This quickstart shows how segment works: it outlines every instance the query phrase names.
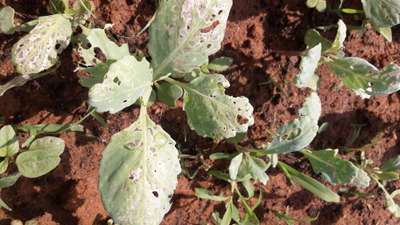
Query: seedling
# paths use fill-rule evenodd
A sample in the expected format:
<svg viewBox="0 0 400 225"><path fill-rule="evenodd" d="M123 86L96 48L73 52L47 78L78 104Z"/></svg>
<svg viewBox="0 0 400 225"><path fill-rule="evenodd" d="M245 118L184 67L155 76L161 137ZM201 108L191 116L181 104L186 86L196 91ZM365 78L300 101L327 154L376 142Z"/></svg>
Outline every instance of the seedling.
<svg viewBox="0 0 400 225"><path fill-rule="evenodd" d="M317 90L319 77L315 73L320 64L326 64L337 76L343 83L347 87L363 98L368 98L372 96L386 95L396 92L400 89L400 67L395 64L390 64L380 70L362 58L352 57L345 57L343 51L347 28L343 21L339 20L338 25L338 31L335 40L331 42L320 35L317 30L309 30L306 35L305 42L308 47L302 59L300 67L300 73L295 80L298 87L307 87L313 90Z"/></svg>
<svg viewBox="0 0 400 225"><path fill-rule="evenodd" d="M50 11L57 14L49 16L44 16L19 26L15 25L14 18L15 10L8 6L0 9L0 33L10 34L21 31L29 31L29 33L20 39L12 48L12 61L19 75L5 84L0 86L0 96L10 89L15 87L24 85L28 81L48 74L52 72L51 68L56 65L59 60L58 56L69 44L74 30L81 24L85 22L89 14L90 4L85 0L76 1L73 6L69 6L69 1L61 0L51 0Z"/></svg>
<svg viewBox="0 0 400 225"><path fill-rule="evenodd" d="M211 73L226 69L227 59L221 59L209 64L209 56L217 52L221 47L227 20L232 4L232 0L206 0L196 1L188 0L172 1L162 0L159 5L156 16L150 27L149 53L152 59L151 64L144 58L130 53L126 44L119 46L109 40L103 29L82 29L89 45L82 44L78 50L82 58L81 67L91 75L81 79L81 84L89 88L89 104L99 112L116 113L136 103L140 105L140 117L130 127L114 135L104 152L100 168L100 178L99 185L104 205L116 223L123 225L146 224L159 224L170 207L170 199L177 183L177 176L181 171L175 142L161 127L153 122L148 115L146 108L152 104L155 95L158 100L174 107L178 98L183 97L183 105L190 127L202 136L212 138L218 141L247 131L254 121L252 114L253 108L246 97L232 97L223 93L230 83L221 75ZM101 50L101 58L96 52L96 48Z"/></svg>

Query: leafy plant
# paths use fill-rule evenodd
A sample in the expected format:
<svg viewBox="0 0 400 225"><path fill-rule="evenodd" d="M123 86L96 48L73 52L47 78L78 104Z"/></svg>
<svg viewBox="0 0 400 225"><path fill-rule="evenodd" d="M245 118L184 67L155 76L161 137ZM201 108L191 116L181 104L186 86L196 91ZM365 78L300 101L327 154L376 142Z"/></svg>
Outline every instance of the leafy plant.
<svg viewBox="0 0 400 225"><path fill-rule="evenodd" d="M49 2L54 5L58 5L58 7L51 7L56 14L48 16L43 16L19 26L15 25L14 18L15 11L11 7L7 6L0 10L0 23L1 21L0 33L10 34L21 31L29 31L29 33L21 38L18 42L13 45L12 52L12 61L17 71L20 75L5 84L0 86L0 96L11 88L24 85L27 81L41 77L50 72L42 72L53 67L58 61L58 55L69 45L73 31L78 25L84 22L89 12L90 4L85 0L77 1L71 8L68 1L61 1L53 0Z"/></svg>
<svg viewBox="0 0 400 225"><path fill-rule="evenodd" d="M29 178L36 178L44 175L56 168L60 162L60 156L63 152L65 147L63 139L48 136L39 138L34 140L28 145L21 149L15 131L11 125L5 125L0 130L0 174L5 174L11 163L15 162L17 168L17 172L15 172L10 175L0 178L0 190L14 185L21 176ZM0 199L0 206L8 210L12 210L5 202Z"/></svg>
<svg viewBox="0 0 400 225"><path fill-rule="evenodd" d="M225 70L230 63L227 58L221 58L209 64L209 56L217 52L221 47L227 20L232 4L232 0L203 0L199 1L187 0L172 1L162 0L160 4L155 18L150 27L150 41L148 47L152 60L150 64L146 58L130 53L126 44L119 46L109 40L104 29L82 29L89 45L81 44L78 50L82 58L81 68L89 73L89 76L81 79L81 84L89 88L89 104L99 112L116 113L136 103L141 105L140 116L130 127L114 135L103 154L100 169L100 189L105 207L117 224L159 224L170 207L170 199L177 183L177 176L181 170L174 140L159 126L154 123L147 114L146 108L151 105L153 96L169 105L174 106L178 98L183 97L183 108L186 113L190 127L200 135L218 140L230 138L247 131L254 121L252 114L253 108L246 97L233 97L225 94L225 89L230 85L223 75L213 73ZM100 49L102 57L95 53L95 49Z"/></svg>
<svg viewBox="0 0 400 225"><path fill-rule="evenodd" d="M302 60L300 67L300 72L296 79L296 83L298 87L308 87L313 90L317 90L318 76L315 74L319 64L326 64L337 76L343 83L347 87L352 90L358 95L364 98L368 98L372 96L391 94L400 90L400 67L395 64L390 64L380 70L362 58L352 57L345 57L343 51L346 34L346 25L339 19L338 26L338 31L335 40L331 42L320 35L318 31L314 30L307 31L305 41L308 47Z"/></svg>

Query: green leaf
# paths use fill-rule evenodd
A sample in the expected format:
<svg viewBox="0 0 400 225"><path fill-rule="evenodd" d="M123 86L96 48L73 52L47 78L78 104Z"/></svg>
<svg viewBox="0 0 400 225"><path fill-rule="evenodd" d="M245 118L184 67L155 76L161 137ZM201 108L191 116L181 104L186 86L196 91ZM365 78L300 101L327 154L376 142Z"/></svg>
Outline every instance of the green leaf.
<svg viewBox="0 0 400 225"><path fill-rule="evenodd" d="M396 218L400 218L400 205L396 203L396 202L394 199L396 196L400 194L400 190L397 190L393 192L390 194L382 184L377 180L375 180L382 191L383 191L386 202L386 206L389 212L390 211Z"/></svg>
<svg viewBox="0 0 400 225"><path fill-rule="evenodd" d="M306 3L306 5L310 8L314 8L320 12L324 12L325 11L327 7L327 3L326 0L307 0Z"/></svg>
<svg viewBox="0 0 400 225"><path fill-rule="evenodd" d="M7 158L5 158L1 160L0 165L0 174L5 173L7 170L9 162L9 159Z"/></svg>
<svg viewBox="0 0 400 225"><path fill-rule="evenodd" d="M48 173L57 167L61 160L59 156L63 153L65 146L64 142L62 139L54 137L46 137L39 139L35 140L31 145L28 151L19 154L16 160L16 164L20 173L25 177L34 178L42 176Z"/></svg>
<svg viewBox="0 0 400 225"><path fill-rule="evenodd" d="M105 76L109 70L111 64L115 62L114 60L109 60L105 63L99 63L92 67L84 68L86 69L83 69L91 75L88 77L80 77L79 82L83 87L90 88L94 86L95 84L104 82L103 81Z"/></svg>
<svg viewBox="0 0 400 225"><path fill-rule="evenodd" d="M300 66L300 72L296 77L296 86L300 88L309 88L314 91L316 91L318 87L318 82L319 78L315 73L318 67L321 56L322 46L323 45L319 44L307 51L306 54L302 58Z"/></svg>
<svg viewBox="0 0 400 225"><path fill-rule="evenodd" d="M56 15L39 17L37 25L27 35L20 39L17 43L13 45L12 52L12 60L16 67L17 72L24 75L33 74L46 70L55 65L58 60L58 54L60 53L69 45L72 33L71 23L67 15L57 14Z"/></svg>
<svg viewBox="0 0 400 225"><path fill-rule="evenodd" d="M366 16L375 26L380 27L391 27L400 24L400 1L396 0L362 0L363 8Z"/></svg>
<svg viewBox="0 0 400 225"><path fill-rule="evenodd" d="M14 19L15 11L12 7L8 6L6 6L0 9L0 33L11 34L14 32L15 25L14 23Z"/></svg>
<svg viewBox="0 0 400 225"><path fill-rule="evenodd" d="M243 157L243 153L240 153L231 160L229 167L229 175L231 180L236 180L240 165L241 165Z"/></svg>
<svg viewBox="0 0 400 225"><path fill-rule="evenodd" d="M374 66L364 59L352 57L347 57L343 58L339 58L333 61L328 63L329 67L335 72L346 86L352 90L358 95L364 98L368 98L372 96L383 95L391 94L400 90L400 67L394 64L388 65L380 71Z"/></svg>
<svg viewBox="0 0 400 225"><path fill-rule="evenodd" d="M311 163L313 170L317 173L321 173L324 178L328 181L333 184L349 184L360 188L364 188L368 187L370 182L370 178L366 172L361 169L357 167L350 161L341 159L337 155L338 150L326 149L328 150L310 151L308 150L302 151Z"/></svg>
<svg viewBox="0 0 400 225"><path fill-rule="evenodd" d="M138 120L129 127L118 133L113 136L110 143L105 150L103 154L103 158L100 165L100 174L99 187L104 205L106 209L117 224L141 225L150 224L160 224L164 215L169 211L170 205L170 200L177 183L177 175L181 172L178 155L178 151L175 147L175 142L163 129L152 121L145 112L143 107L141 114Z"/></svg>
<svg viewBox="0 0 400 225"><path fill-rule="evenodd" d="M162 0L159 5L156 18L150 28L150 42L148 47L152 58L152 64L155 69L155 79L170 73L175 77L181 77L181 74L188 73L204 64L208 64L208 56L217 52L221 47L221 43L223 40L228 17L232 4L232 0L178 0L174 1Z"/></svg>
<svg viewBox="0 0 400 225"><path fill-rule="evenodd" d="M267 176L266 171L270 166L270 164L268 164L262 159L254 157L249 154L245 154L244 157L243 162L240 167L238 177L243 178L250 174L252 179L256 181L260 181L262 184L266 185L269 179L268 174Z"/></svg>
<svg viewBox="0 0 400 225"><path fill-rule="evenodd" d="M208 69L217 72L223 72L227 70L233 62L233 59L229 57L220 57L211 61L208 65Z"/></svg>
<svg viewBox="0 0 400 225"><path fill-rule="evenodd" d="M83 132L83 126L78 124L70 123L72 124L37 124L33 125L29 124L21 125L17 126L17 130L18 130L32 134L38 135L43 134L59 134L63 132L71 131L72 132Z"/></svg>
<svg viewBox="0 0 400 225"><path fill-rule="evenodd" d="M339 20L338 23L338 28L336 36L329 50L330 51L336 53L337 53L344 48L344 42L346 38L347 34L347 28L345 23L341 20Z"/></svg>
<svg viewBox="0 0 400 225"><path fill-rule="evenodd" d="M157 98L162 102L166 104L171 107L176 107L176 103L179 98L182 97L183 93L183 89L179 86L175 84L171 84L166 82L164 82L157 86Z"/></svg>
<svg viewBox="0 0 400 225"><path fill-rule="evenodd" d="M15 173L11 175L8 175L10 176L0 178L0 189L7 188L12 186L17 182L21 175L20 173Z"/></svg>
<svg viewBox="0 0 400 225"><path fill-rule="evenodd" d="M306 33L304 40L305 44L310 48L312 48L320 44L322 45L322 52L324 52L328 50L332 45L332 43L328 40L320 35L320 34L317 30L313 29L309 29Z"/></svg>
<svg viewBox="0 0 400 225"><path fill-rule="evenodd" d="M211 200L216 201L225 201L230 198L228 197L219 195L214 195L207 190L208 189L199 188L195 188L195 192L197 197L203 199Z"/></svg>
<svg viewBox="0 0 400 225"><path fill-rule="evenodd" d="M189 126L199 134L204 137L209 137L218 140L233 137L238 133L247 132L248 127L254 124L253 112L253 108L246 97L232 97L224 94L225 88L229 86L229 82L221 75L204 75L194 79L188 84L178 83L184 90L184 104L183 108L187 114Z"/></svg>
<svg viewBox="0 0 400 225"><path fill-rule="evenodd" d="M69 0L50 0L48 4L48 10L51 14L55 14L64 13L67 8L68 10L69 6Z"/></svg>
<svg viewBox="0 0 400 225"><path fill-rule="evenodd" d="M19 143L15 132L12 126L8 125L3 127L0 130L0 157L11 157L18 153L19 149Z"/></svg>
<svg viewBox="0 0 400 225"><path fill-rule="evenodd" d="M278 164L280 168L284 171L285 175L293 182L301 186L314 194L325 201L329 202L333 202L337 203L340 202L340 196L321 183L314 179L300 172L286 164L282 162L279 162Z"/></svg>
<svg viewBox="0 0 400 225"><path fill-rule="evenodd" d="M399 171L400 169L400 156L396 156L396 157L390 159L384 162L380 168L381 170L386 172L395 171Z"/></svg>
<svg viewBox="0 0 400 225"><path fill-rule="evenodd" d="M102 62L96 56L96 48L100 49L102 53L103 53L107 60L111 60L116 61L124 58L125 57L130 55L129 49L127 44L122 44L124 45L119 46L108 38L104 30L105 29L101 29L95 28L96 29L84 30L87 35L87 40L90 44L90 48L86 49L80 45L78 51L83 60L81 63L87 66L93 66Z"/></svg>
<svg viewBox="0 0 400 225"><path fill-rule="evenodd" d="M252 198L254 195L255 188L251 180L249 178L248 180L244 180L242 183L242 184L246 191L248 196L248 198Z"/></svg>
<svg viewBox="0 0 400 225"><path fill-rule="evenodd" d="M95 107L97 112L104 112L108 111L111 113L116 113L133 104L147 91L151 90L152 80L152 71L149 64L146 59L142 59L142 61L138 61L134 56L126 56L111 65L109 70L105 76L104 81L101 83L96 84L89 90L89 99L88 101L91 106Z"/></svg>
<svg viewBox="0 0 400 225"><path fill-rule="evenodd" d="M308 146L311 143L318 132L318 122L321 112L321 104L320 100L318 96L314 91L306 100L303 106L304 107L299 110L300 118L294 120L280 127L276 135L273 139L271 143L266 149L266 153L271 154L284 154L301 150Z"/></svg>
<svg viewBox="0 0 400 225"><path fill-rule="evenodd" d="M377 27L379 28L375 28L377 32L381 34L383 36L384 36L387 41L392 42L393 38L392 31L391 27Z"/></svg>
<svg viewBox="0 0 400 225"><path fill-rule="evenodd" d="M226 209L226 210L222 219L220 223L220 225L230 225L232 220L232 206L233 204L231 200L230 202L229 202L225 205Z"/></svg>
<svg viewBox="0 0 400 225"><path fill-rule="evenodd" d="M12 210L0 197L0 208L3 208L9 211L13 211Z"/></svg>

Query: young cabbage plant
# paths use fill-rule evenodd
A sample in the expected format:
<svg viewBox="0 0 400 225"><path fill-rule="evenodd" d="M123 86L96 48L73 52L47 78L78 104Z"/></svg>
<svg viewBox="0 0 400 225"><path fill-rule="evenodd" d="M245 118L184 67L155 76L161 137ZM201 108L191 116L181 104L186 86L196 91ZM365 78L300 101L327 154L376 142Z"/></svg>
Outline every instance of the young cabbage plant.
<svg viewBox="0 0 400 225"><path fill-rule="evenodd" d="M56 168L59 164L61 159L60 157L64 150L65 146L63 139L47 136L35 139L30 139L31 141L25 146L21 148L15 132L11 125L5 125L0 130L0 177L0 190L4 188L10 187L16 183L16 182L21 176L29 178L36 178L44 175ZM16 164L17 172L4 176L9 169L9 165L14 162ZM12 209L4 202L0 198L0 207L10 210Z"/></svg>
<svg viewBox="0 0 400 225"><path fill-rule="evenodd" d="M69 6L69 1L53 0L49 3L58 5L58 7L51 7L53 12L58 13L53 15L40 17L19 26L15 25L14 18L15 10L8 6L0 9L0 33L10 34L21 31L29 31L29 33L21 38L18 42L13 45L11 53L12 61L19 75L6 83L0 86L0 96L10 89L15 87L24 85L27 81L38 78L47 74L52 71L46 71L55 66L59 59L59 55L69 44L74 31L76 27L87 19L90 12L90 3L86 0L80 0L75 2L73 6Z"/></svg>
<svg viewBox="0 0 400 225"><path fill-rule="evenodd" d="M258 225L260 222L254 211L259 205L262 199L262 189L256 191L255 183L259 182L266 186L268 179L266 171L271 165L265 158L259 157L254 153L247 151L236 154L218 153L211 154L209 159L216 160L222 160L220 159L230 160L229 168L227 172L218 170L210 170L209 174L217 178L225 181L229 183L231 188L231 196L218 195L214 195L208 190L201 188L195 188L196 196L203 199L216 201L225 202L225 212L221 219L217 211L213 213L213 218L217 225L229 225L233 220L235 224L241 225L250 224ZM248 201L252 199L257 191L259 192L256 203L251 206ZM245 209L245 214L241 217L236 203L239 203L241 207ZM243 187L246 192L246 196L241 193L240 187ZM245 150L244 148L240 148L241 150Z"/></svg>
<svg viewBox="0 0 400 225"><path fill-rule="evenodd" d="M318 77L315 73L320 64L324 64L328 65L332 72L335 73L345 86L353 91L362 98L368 98L372 96L387 95L396 92L400 89L400 67L395 64L390 64L380 70L362 58L352 57L345 57L343 51L347 28L343 21L339 20L338 25L338 31L335 40L331 42L320 35L318 31L314 30L309 30L306 35L305 42L308 47L302 59L300 66L300 72L296 78L296 83L298 87L308 87L316 91L318 87Z"/></svg>
<svg viewBox="0 0 400 225"><path fill-rule="evenodd" d="M150 41L148 46L151 59L151 63L145 58L130 54L127 44L119 46L110 40L103 29L83 29L87 44L82 44L78 50L82 59L80 68L88 72L89 76L81 79L81 84L89 88L89 104L99 112L116 113L136 103L141 105L140 116L130 127L114 135L104 152L100 167L100 177L99 186L105 208L117 224L130 225L159 224L170 207L170 200L177 183L177 177L181 170L175 142L162 128L151 120L146 109L153 100L153 96L169 105L174 106L178 98L183 97L183 109L186 113L189 126L201 136L212 138L218 141L245 132L254 123L253 108L247 98L227 96L224 90L230 85L223 75L211 73L224 70L229 63L228 59L220 59L209 64L209 56L220 50L226 27L227 20L232 4L232 0L179 0L175 1L161 0L155 18L150 27ZM97 50L101 50L101 54L97 54Z"/></svg>

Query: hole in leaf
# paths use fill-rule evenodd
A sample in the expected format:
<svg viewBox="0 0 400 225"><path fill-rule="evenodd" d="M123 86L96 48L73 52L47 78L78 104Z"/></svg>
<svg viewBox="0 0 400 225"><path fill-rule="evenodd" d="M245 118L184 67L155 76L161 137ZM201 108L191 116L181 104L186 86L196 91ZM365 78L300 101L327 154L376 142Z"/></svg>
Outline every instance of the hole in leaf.
<svg viewBox="0 0 400 225"><path fill-rule="evenodd" d="M154 196L154 197L158 198L159 195L157 191L153 191L152 193Z"/></svg>
<svg viewBox="0 0 400 225"><path fill-rule="evenodd" d="M241 125L246 124L248 121L248 119L240 115L237 115L237 119L236 117L237 122Z"/></svg>

